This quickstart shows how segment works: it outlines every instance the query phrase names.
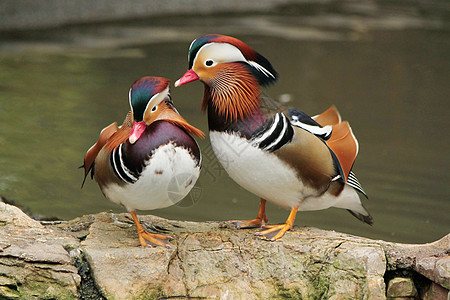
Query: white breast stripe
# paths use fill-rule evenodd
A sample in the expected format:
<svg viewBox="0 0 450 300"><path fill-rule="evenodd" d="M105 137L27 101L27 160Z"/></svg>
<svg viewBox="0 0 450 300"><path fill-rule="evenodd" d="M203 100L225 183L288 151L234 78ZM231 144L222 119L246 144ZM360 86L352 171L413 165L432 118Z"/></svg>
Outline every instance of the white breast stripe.
<svg viewBox="0 0 450 300"><path fill-rule="evenodd" d="M266 150L270 149L279 143L282 138L283 140L284 134L285 136L286 131L288 128L288 123L285 116L283 115L282 119L283 125L283 127L278 137L275 141L268 145L269 146L264 147L264 150ZM277 115L278 117L278 114Z"/></svg>
<svg viewBox="0 0 450 300"><path fill-rule="evenodd" d="M255 146L266 151L274 151L278 149L287 143L291 141L294 133L289 120L283 113L277 113L274 117L272 122L266 125L267 127L264 128L252 138L251 143Z"/></svg>
<svg viewBox="0 0 450 300"><path fill-rule="evenodd" d="M123 144L120 144L119 149L118 147L119 152L120 164L122 168L126 175L134 181L136 181L138 178L135 177L126 166L123 161L122 154L122 148Z"/></svg>
<svg viewBox="0 0 450 300"><path fill-rule="evenodd" d="M122 153L123 149L121 144L118 148L113 150L111 154L111 163L114 171L117 176L123 181L129 183L133 183L137 181L139 179L134 175L133 175L129 169L125 165L122 157Z"/></svg>
<svg viewBox="0 0 450 300"><path fill-rule="evenodd" d="M280 118L279 114L276 114L273 122L271 127L260 136L256 138L253 142L253 144L258 144L260 143L269 137L275 130L280 120Z"/></svg>
<svg viewBox="0 0 450 300"><path fill-rule="evenodd" d="M115 159L116 151L116 149L115 148L111 154L112 162L112 163L115 173L122 181L126 182L128 181L123 178L117 167L117 163Z"/></svg>

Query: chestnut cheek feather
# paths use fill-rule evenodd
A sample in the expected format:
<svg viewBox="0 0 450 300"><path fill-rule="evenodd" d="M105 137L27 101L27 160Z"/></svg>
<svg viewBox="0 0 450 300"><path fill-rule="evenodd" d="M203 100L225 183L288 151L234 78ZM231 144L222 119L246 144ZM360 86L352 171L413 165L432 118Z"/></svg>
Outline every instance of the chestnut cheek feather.
<svg viewBox="0 0 450 300"><path fill-rule="evenodd" d="M259 107L259 97L260 93L259 86L256 80L248 70L243 66L239 64L229 64L223 65L222 69L216 74L210 84L208 89L205 90L205 95L202 106L203 111L211 103L218 112L218 113L226 117L227 121L234 122L250 115Z"/></svg>

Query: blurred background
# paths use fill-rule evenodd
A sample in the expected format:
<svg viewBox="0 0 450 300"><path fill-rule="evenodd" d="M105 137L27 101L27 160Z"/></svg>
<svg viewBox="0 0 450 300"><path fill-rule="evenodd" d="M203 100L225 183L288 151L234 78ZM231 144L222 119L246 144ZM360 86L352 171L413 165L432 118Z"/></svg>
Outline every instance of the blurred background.
<svg viewBox="0 0 450 300"><path fill-rule="evenodd" d="M28 208L36 214L64 219L111 210L118 213L125 210L104 198L95 182L88 179L82 190L83 170L79 169L87 149L97 140L100 130L115 121L121 124L128 110L128 91L131 84L140 77L150 75L168 77L174 82L187 70L186 56L190 41L209 32L236 36L265 56L281 75L279 82L263 92L267 95L282 100L312 115L319 113L335 103L343 117L350 122L361 147L354 169L370 198L362 201L376 220L373 226L363 224L343 209L298 213L296 225L318 227L378 239L409 243L431 242L450 232L449 124L450 96L450 3L446 1L283 1L279 0L221 1L49 1L3 0L0 6L0 195ZM181 203L163 210L138 212L174 219L199 221L255 218L260 199L241 188L230 179L217 161L207 139L199 141L204 158L202 174L195 188ZM171 89L178 111L192 124L207 132L206 116L199 112L204 87L199 82ZM289 212L269 204L268 215L270 223L284 222Z"/></svg>

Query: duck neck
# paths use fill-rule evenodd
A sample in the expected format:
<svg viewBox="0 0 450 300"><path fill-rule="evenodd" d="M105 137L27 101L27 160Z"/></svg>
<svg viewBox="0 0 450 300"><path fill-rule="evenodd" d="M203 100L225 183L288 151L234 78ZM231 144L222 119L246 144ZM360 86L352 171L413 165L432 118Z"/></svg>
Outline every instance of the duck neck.
<svg viewBox="0 0 450 300"><path fill-rule="evenodd" d="M254 132L258 129L266 122L266 118L261 109L259 105L249 114L242 117L238 117L235 119L231 119L218 108L210 103L207 107L208 119L209 131L216 131L236 133L240 135L245 137L250 138Z"/></svg>
<svg viewBox="0 0 450 300"><path fill-rule="evenodd" d="M266 119L260 107L260 88L257 81L248 68L241 64L229 64L224 66L219 75L209 82L205 87L202 109L208 111L208 117L209 129L212 131L229 131L236 132L245 136L249 136L264 123Z"/></svg>

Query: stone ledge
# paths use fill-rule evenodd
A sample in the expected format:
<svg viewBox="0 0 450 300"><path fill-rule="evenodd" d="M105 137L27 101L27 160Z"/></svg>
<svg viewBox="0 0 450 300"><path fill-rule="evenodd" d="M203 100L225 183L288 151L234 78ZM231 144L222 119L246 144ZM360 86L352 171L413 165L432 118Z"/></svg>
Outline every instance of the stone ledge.
<svg viewBox="0 0 450 300"><path fill-rule="evenodd" d="M31 219L16 207L0 202L0 298L11 299L163 299L168 297L222 299L261 299L292 298L314 299L318 298L337 299L351 298L366 299L386 299L386 283L399 277L411 278L420 296L448 293L450 235L430 244L410 245L378 241L350 235L308 227L296 228L286 234L281 241L271 243L251 234L257 230L236 230L226 223L173 221L153 216L141 216L140 220L149 228L173 236L169 248L142 248L138 241L135 227L128 214L102 213L84 216L67 222L38 222Z"/></svg>

